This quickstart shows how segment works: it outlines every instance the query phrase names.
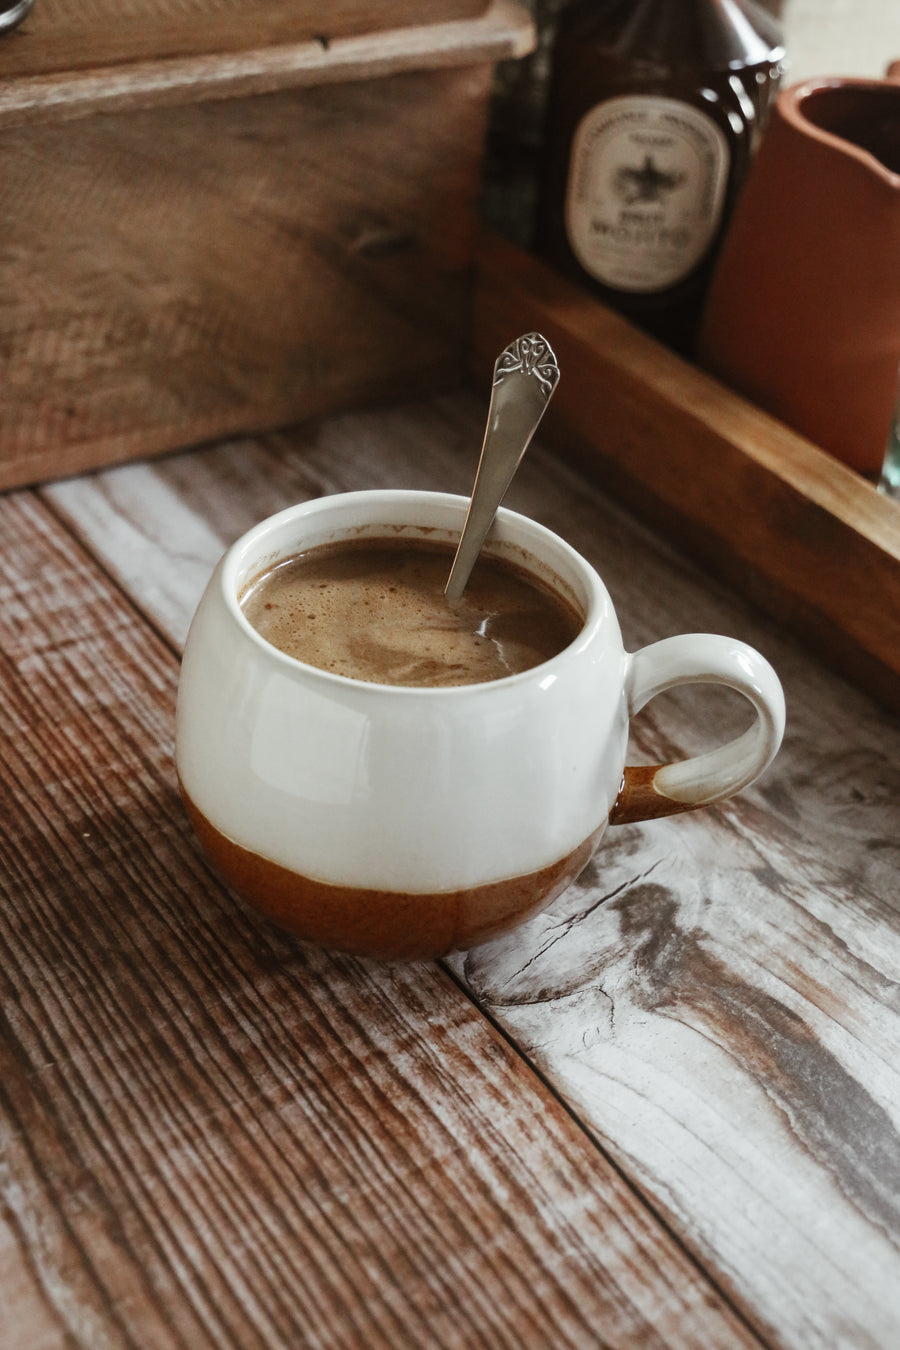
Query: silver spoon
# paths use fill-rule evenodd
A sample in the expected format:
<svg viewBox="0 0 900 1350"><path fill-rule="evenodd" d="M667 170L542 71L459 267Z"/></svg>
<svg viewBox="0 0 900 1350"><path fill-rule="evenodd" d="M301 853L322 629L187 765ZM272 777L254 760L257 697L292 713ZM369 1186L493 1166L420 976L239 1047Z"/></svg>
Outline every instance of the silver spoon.
<svg viewBox="0 0 900 1350"><path fill-rule="evenodd" d="M33 0L0 0L0 36L16 27L28 14L32 8Z"/></svg>
<svg viewBox="0 0 900 1350"><path fill-rule="evenodd" d="M487 423L472 494L462 532L444 593L448 600L455 601L461 597L497 510L542 417L559 379L559 370L554 353L546 339L538 333L529 333L520 337L506 347L496 360Z"/></svg>

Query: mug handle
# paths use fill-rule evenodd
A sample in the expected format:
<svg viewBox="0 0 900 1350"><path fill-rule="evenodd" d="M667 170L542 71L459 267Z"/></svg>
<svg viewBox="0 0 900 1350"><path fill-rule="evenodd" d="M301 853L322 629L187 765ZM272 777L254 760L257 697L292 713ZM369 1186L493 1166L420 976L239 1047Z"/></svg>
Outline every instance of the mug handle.
<svg viewBox="0 0 900 1350"><path fill-rule="evenodd" d="M781 743L786 718L783 689L772 667L757 651L738 640L711 634L676 635L647 646L629 656L624 686L630 718L640 711L650 699L667 689L690 682L720 684L735 689L748 699L756 711L756 722L747 732L715 750L680 762L662 765L626 766L619 792L609 815L609 824L631 823L683 812L726 799L758 777L773 759Z"/></svg>

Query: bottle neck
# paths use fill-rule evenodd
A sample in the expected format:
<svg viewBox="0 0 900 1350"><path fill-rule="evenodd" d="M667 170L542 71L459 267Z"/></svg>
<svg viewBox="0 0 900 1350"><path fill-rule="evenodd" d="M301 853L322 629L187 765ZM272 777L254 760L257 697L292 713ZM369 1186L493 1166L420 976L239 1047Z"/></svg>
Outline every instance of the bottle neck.
<svg viewBox="0 0 900 1350"><path fill-rule="evenodd" d="M582 1L563 13L562 22L576 36L589 42L598 40L617 60L638 61L669 70L704 68L722 70L777 63L784 58L784 48L779 25L772 15L753 0L614 0L598 4L596 0Z"/></svg>

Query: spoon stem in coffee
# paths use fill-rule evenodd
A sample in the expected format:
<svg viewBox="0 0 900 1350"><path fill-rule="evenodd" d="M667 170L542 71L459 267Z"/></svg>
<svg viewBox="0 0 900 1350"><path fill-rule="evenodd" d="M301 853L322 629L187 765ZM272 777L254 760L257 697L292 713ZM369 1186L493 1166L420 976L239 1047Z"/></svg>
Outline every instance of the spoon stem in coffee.
<svg viewBox="0 0 900 1350"><path fill-rule="evenodd" d="M445 591L446 598L452 602L461 597L501 502L544 414L559 378L558 364L549 343L539 333L527 333L508 345L495 361L490 404L484 438L469 507Z"/></svg>

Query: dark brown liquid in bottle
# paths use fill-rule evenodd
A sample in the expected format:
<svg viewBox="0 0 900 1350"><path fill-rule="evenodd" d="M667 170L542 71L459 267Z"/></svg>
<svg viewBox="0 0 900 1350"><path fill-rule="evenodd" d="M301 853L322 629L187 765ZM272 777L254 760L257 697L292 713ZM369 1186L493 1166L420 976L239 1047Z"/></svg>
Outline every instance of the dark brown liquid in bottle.
<svg viewBox="0 0 900 1350"><path fill-rule="evenodd" d="M784 70L784 52L776 22L750 0L577 0L561 13L555 45L537 232L537 248L548 259L659 340L689 356L693 351L700 315L717 248Z"/></svg>

